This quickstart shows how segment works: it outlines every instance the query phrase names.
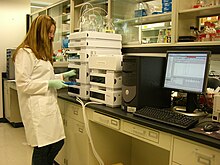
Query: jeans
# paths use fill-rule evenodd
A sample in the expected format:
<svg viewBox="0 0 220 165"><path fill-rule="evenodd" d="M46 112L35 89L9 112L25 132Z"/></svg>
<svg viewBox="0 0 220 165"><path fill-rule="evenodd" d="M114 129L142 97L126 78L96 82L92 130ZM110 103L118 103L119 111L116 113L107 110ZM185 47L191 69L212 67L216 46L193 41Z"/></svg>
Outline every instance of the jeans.
<svg viewBox="0 0 220 165"><path fill-rule="evenodd" d="M55 158L58 153L61 149L64 143L64 140L61 140L57 142L46 146L40 147L34 147L32 158L32 165L53 165L54 161Z"/></svg>

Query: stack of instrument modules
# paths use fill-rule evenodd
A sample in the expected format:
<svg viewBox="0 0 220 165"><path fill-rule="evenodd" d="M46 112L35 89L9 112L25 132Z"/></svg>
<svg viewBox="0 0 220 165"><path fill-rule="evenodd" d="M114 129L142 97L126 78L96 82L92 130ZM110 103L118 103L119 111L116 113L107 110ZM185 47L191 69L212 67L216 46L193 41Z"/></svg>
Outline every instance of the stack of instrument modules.
<svg viewBox="0 0 220 165"><path fill-rule="evenodd" d="M71 96L77 96L83 99L89 99L93 101L99 102L111 107L116 107L121 105L121 99L122 77L122 68L121 63L122 59L121 50L122 46L121 42L122 38L120 34L106 33L102 32L89 31L70 33L69 49L68 54L69 58L69 64L68 68L76 69L78 76L76 80L81 85L75 86L70 86L67 93ZM78 90L75 89L78 88Z"/></svg>
<svg viewBox="0 0 220 165"><path fill-rule="evenodd" d="M71 33L69 39L70 41L68 46L69 50L66 52L68 56L68 62L69 62L68 66L69 70L74 69L76 72L76 76L72 77L69 78L69 81L76 81L77 83L77 85L69 85L68 88L68 95L72 96L76 96L82 98L80 99L88 100L89 98L90 82L88 63L88 59L90 55L92 52L91 50L87 49L86 44L83 44L82 41L86 38L79 33Z"/></svg>
<svg viewBox="0 0 220 165"><path fill-rule="evenodd" d="M91 56L89 59L90 79L90 86L91 84L90 93L90 100L96 101L107 105L108 106L112 107L116 107L121 105L122 87L122 68L121 66L122 56L113 55L106 56L108 55L104 56Z"/></svg>

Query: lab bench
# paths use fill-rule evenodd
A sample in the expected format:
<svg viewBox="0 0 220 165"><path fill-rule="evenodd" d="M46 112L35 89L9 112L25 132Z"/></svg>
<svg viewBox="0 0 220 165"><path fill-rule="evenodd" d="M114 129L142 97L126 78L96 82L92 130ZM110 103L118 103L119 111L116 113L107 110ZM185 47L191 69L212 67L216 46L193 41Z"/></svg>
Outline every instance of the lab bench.
<svg viewBox="0 0 220 165"><path fill-rule="evenodd" d="M199 164L216 165L220 163L220 141L214 138L187 130L148 120L133 116L133 114L126 112L119 108L112 108L102 105L91 104L86 107L86 113L88 117L91 133L95 148L103 160L105 165L109 165L120 162L126 165L144 165L148 164L153 165L201 165ZM85 125L82 114L82 107L78 103L75 98L71 97L65 92L58 94L58 101L64 121L66 136L66 142L62 152L58 155L57 160L60 164L82 164L81 160L85 165L95 165L99 164L93 155L89 140L86 135L85 130Z"/></svg>
<svg viewBox="0 0 220 165"><path fill-rule="evenodd" d="M3 101L4 107L4 118L14 127L18 127L23 126L20 113L19 105L15 80L13 80L3 79L3 97L4 103Z"/></svg>

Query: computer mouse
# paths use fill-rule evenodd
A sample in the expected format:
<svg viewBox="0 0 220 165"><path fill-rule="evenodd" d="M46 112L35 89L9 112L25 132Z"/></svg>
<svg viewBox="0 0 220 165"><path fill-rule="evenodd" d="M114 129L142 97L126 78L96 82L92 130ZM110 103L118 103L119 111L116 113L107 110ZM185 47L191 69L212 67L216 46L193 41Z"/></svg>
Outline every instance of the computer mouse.
<svg viewBox="0 0 220 165"><path fill-rule="evenodd" d="M203 129L205 132L209 132L218 131L220 129L218 125L211 123L207 124L203 127Z"/></svg>

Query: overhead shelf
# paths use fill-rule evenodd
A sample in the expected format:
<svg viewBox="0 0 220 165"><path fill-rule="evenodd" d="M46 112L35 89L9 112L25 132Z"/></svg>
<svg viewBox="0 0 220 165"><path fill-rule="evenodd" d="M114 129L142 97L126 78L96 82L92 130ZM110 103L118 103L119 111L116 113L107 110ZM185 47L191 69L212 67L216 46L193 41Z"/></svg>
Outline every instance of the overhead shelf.
<svg viewBox="0 0 220 165"><path fill-rule="evenodd" d="M150 28L142 29L142 32L149 31L155 31L162 30L171 29L171 27L153 27L155 28Z"/></svg>
<svg viewBox="0 0 220 165"><path fill-rule="evenodd" d="M181 17L185 17L192 18L197 17L208 16L219 15L220 11L220 5L216 6L206 7L197 8L195 8L184 10L180 10L179 13Z"/></svg>
<svg viewBox="0 0 220 165"><path fill-rule="evenodd" d="M160 47L163 46L161 47L166 46L173 46L173 44L169 43L152 43L140 44L136 43L138 44L123 44L123 48L127 48L138 47Z"/></svg>
<svg viewBox="0 0 220 165"><path fill-rule="evenodd" d="M137 44L136 45L134 44L123 44L124 49L125 48L134 47L154 47L169 46L193 46L191 45L196 46L207 46L220 45L220 41L211 41L207 42L178 42L173 44L171 43L155 43L139 44L141 45Z"/></svg>
<svg viewBox="0 0 220 165"><path fill-rule="evenodd" d="M213 45L220 45L220 41L209 41L205 42L178 42L173 45L180 46L193 46L191 45L198 46Z"/></svg>
<svg viewBox="0 0 220 165"><path fill-rule="evenodd" d="M147 24L151 23L155 23L162 22L171 21L171 11L170 13L166 13L162 14L151 15L140 17L133 18L131 19L121 20L117 22L113 22L116 24L122 24L127 23L133 25L131 24L136 25Z"/></svg>

